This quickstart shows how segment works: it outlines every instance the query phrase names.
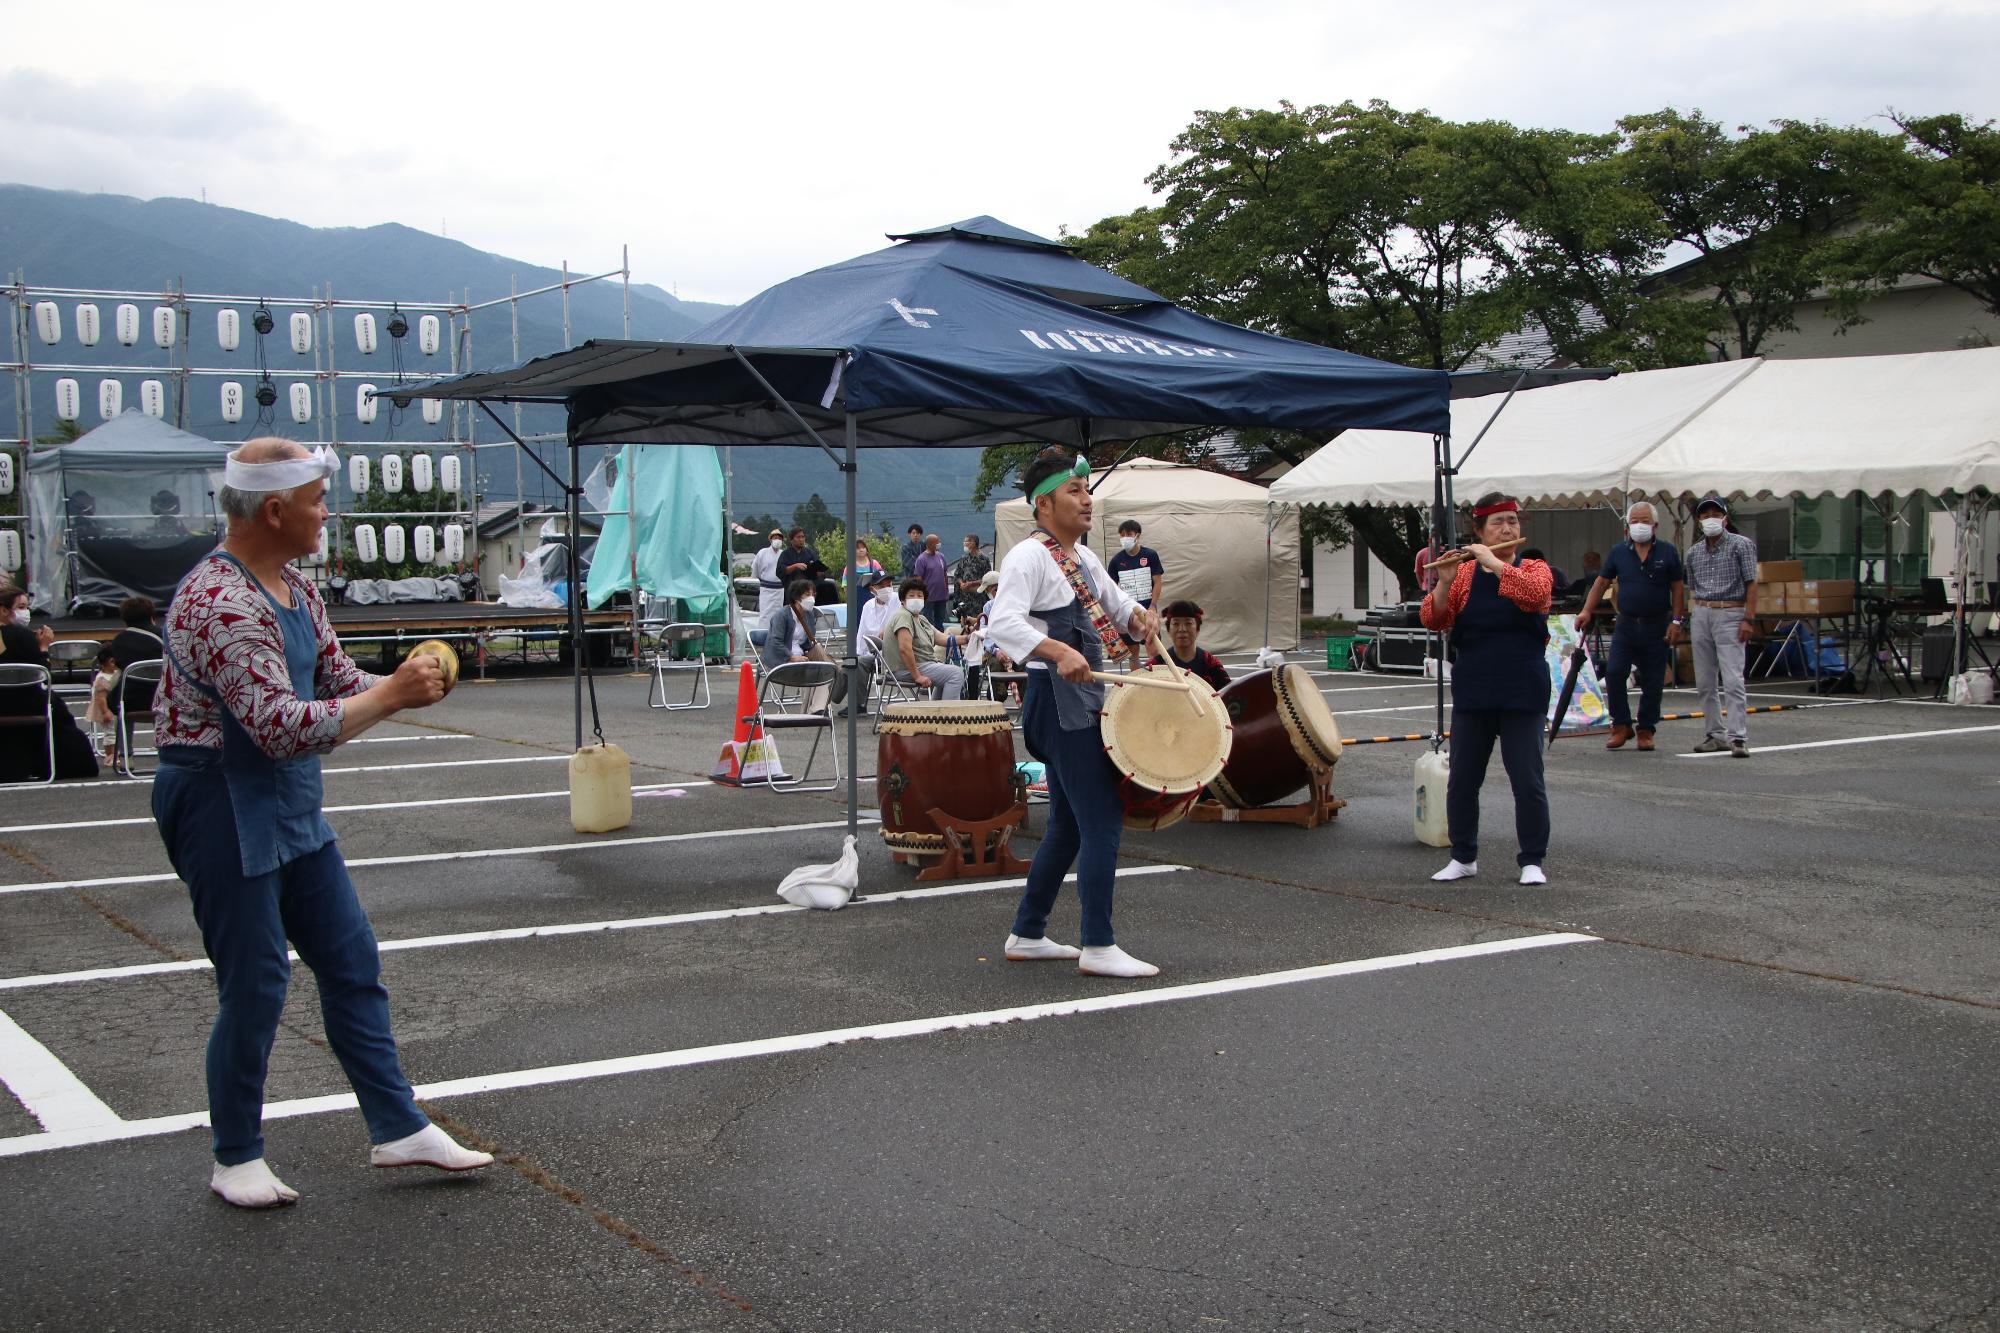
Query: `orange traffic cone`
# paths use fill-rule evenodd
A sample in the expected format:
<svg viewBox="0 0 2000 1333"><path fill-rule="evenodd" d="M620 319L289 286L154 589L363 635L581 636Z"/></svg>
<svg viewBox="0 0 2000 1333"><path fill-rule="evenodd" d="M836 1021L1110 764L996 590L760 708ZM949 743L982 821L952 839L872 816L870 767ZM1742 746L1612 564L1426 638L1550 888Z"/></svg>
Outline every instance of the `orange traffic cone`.
<svg viewBox="0 0 2000 1333"><path fill-rule="evenodd" d="M732 739L725 744L711 773L711 780L725 785L740 786L742 781L742 763L746 748L752 737L752 718L756 709L756 701L753 664L746 660L741 664L735 711L735 723ZM761 736L761 728L756 728L756 734Z"/></svg>

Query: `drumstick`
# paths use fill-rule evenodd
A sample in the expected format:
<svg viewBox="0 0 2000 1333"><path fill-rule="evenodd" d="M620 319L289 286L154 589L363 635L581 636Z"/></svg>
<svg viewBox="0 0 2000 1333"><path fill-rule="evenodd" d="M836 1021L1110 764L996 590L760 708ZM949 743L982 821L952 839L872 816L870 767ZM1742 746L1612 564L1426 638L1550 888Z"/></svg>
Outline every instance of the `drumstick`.
<svg viewBox="0 0 2000 1333"><path fill-rule="evenodd" d="M1190 688L1185 684L1137 674L1130 675L1093 671L1092 678L1096 683L1118 686L1130 685L1172 691L1192 695Z"/></svg>
<svg viewBox="0 0 2000 1333"><path fill-rule="evenodd" d="M1197 697L1189 684L1191 677L1175 663L1160 637L1157 622L1149 636L1149 644L1187 695L1190 708L1198 716L1204 712L1202 701Z"/></svg>
<svg viewBox="0 0 2000 1333"><path fill-rule="evenodd" d="M1457 550L1423 566L1427 570L1434 569L1447 564L1455 564L1471 557L1465 550ZM1509 550L1524 543L1525 538L1517 538L1508 541L1491 544L1487 549L1496 553Z"/></svg>

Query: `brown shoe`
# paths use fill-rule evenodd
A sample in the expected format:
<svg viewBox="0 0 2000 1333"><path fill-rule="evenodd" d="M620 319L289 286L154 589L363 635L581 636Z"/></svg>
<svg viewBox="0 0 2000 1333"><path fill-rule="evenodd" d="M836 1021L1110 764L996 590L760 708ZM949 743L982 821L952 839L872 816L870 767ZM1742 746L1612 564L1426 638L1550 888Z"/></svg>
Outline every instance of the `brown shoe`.
<svg viewBox="0 0 2000 1333"><path fill-rule="evenodd" d="M1641 751L1653 751L1655 747L1654 731L1646 729L1642 729L1637 732L1637 749Z"/></svg>
<svg viewBox="0 0 2000 1333"><path fill-rule="evenodd" d="M1605 748L1615 750L1624 746L1633 737L1633 729L1627 724L1614 724Z"/></svg>

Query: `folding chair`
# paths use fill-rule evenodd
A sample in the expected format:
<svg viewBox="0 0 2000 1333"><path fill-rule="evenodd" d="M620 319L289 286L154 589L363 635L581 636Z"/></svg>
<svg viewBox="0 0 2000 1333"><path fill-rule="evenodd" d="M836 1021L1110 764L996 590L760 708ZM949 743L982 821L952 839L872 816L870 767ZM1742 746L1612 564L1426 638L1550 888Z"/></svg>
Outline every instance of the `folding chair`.
<svg viewBox="0 0 2000 1333"><path fill-rule="evenodd" d="M93 683L95 659L104 646L94 640L73 639L52 641L46 653L54 690L57 695L88 699ZM79 669L84 673L81 683L76 682Z"/></svg>
<svg viewBox="0 0 2000 1333"><path fill-rule="evenodd" d="M718 627L700 622L673 622L660 627L653 651L654 677L649 687L648 706L673 711L708 708L712 702L708 676L709 658L706 648L708 635ZM694 677L688 701L680 703L668 702L665 676L669 670L692 673ZM695 644L694 660L669 661L673 647L684 644Z"/></svg>
<svg viewBox="0 0 2000 1333"><path fill-rule="evenodd" d="M157 757L157 747L139 749L135 742L135 732L142 717L150 734L154 729L154 705L163 670L162 659L151 659L133 663L123 671L118 687L117 746L116 771L129 778L145 776L132 765L135 755ZM137 704L136 699L143 699L143 705Z"/></svg>
<svg viewBox="0 0 2000 1333"><path fill-rule="evenodd" d="M789 662L770 668L763 678L755 713L742 720L762 727L767 733L811 728L815 734L806 764L797 775L780 781L773 775L759 781L775 790L808 792L832 790L840 785L841 777L839 750L830 703L830 688L839 671L838 665L826 661ZM806 786L823 732L828 739L834 767L834 782ZM782 711L782 695L795 691L802 705L812 690L825 687L829 692L816 710ZM746 780L742 785L747 788L759 783Z"/></svg>
<svg viewBox="0 0 2000 1333"><path fill-rule="evenodd" d="M54 783L56 774L53 719L54 694L49 671L39 665L20 663L0 663L0 728L23 731L39 728L43 734L47 765L47 777L37 780L42 785ZM15 713L7 703L26 699L30 709L39 708L38 712Z"/></svg>
<svg viewBox="0 0 2000 1333"><path fill-rule="evenodd" d="M886 645L877 645L870 650L875 664L873 675L874 692L872 730L878 734L886 708L891 703L903 702L916 703L928 699L928 688L924 686L924 693L919 696L916 685L902 680L894 674Z"/></svg>

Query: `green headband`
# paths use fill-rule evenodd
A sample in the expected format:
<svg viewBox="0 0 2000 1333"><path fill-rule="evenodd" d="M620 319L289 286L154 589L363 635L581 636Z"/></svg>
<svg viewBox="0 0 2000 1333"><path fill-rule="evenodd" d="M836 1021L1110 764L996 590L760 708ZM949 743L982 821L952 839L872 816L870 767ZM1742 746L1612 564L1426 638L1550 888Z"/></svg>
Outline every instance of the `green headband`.
<svg viewBox="0 0 2000 1333"><path fill-rule="evenodd" d="M1073 479L1086 479L1090 476L1091 470L1087 457L1079 455L1070 470L1056 472L1043 480L1030 492L1028 499L1031 506L1042 496L1051 492Z"/></svg>

